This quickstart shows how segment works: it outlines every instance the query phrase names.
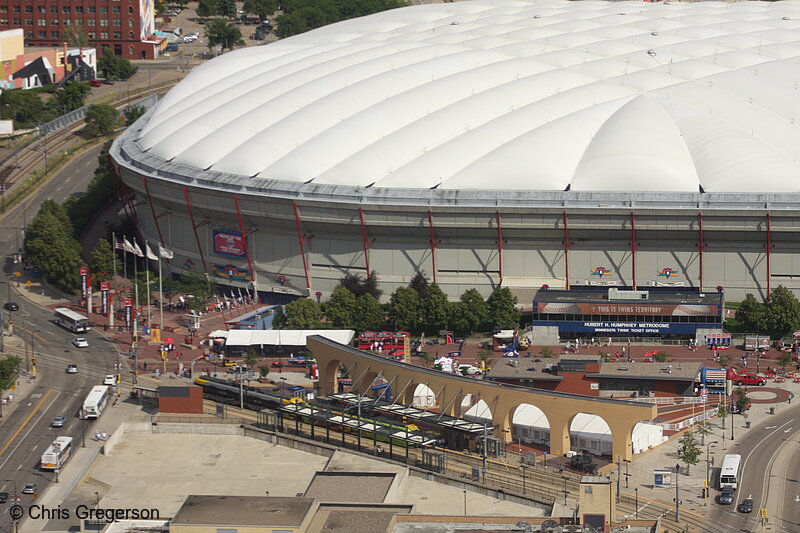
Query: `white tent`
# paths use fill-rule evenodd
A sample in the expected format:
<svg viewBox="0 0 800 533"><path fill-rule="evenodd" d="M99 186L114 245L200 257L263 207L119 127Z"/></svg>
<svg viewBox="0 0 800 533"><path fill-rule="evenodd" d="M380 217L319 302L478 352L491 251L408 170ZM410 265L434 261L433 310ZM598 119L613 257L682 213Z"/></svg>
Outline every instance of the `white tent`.
<svg viewBox="0 0 800 533"><path fill-rule="evenodd" d="M421 384L416 387L413 397L412 406L418 408L424 408L433 407L437 405L435 393L428 387L425 385Z"/></svg>
<svg viewBox="0 0 800 533"><path fill-rule="evenodd" d="M260 345L269 346L305 346L307 336L318 335L338 343L348 345L352 342L355 334L354 330L230 330L227 335L226 346L256 346Z"/></svg>

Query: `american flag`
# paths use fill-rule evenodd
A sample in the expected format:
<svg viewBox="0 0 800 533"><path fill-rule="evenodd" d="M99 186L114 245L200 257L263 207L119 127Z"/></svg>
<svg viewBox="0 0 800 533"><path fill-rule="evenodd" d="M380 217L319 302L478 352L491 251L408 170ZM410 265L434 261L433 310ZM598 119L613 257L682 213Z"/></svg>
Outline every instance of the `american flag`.
<svg viewBox="0 0 800 533"><path fill-rule="evenodd" d="M705 373L705 378L708 382L710 380L721 381L725 381L727 377L727 371L723 369L707 369Z"/></svg>

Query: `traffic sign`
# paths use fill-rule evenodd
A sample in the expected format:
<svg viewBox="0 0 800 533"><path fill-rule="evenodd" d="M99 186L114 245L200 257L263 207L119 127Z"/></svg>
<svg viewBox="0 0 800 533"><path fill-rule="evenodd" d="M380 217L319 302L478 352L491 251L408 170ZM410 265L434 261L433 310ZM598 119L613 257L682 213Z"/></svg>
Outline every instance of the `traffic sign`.
<svg viewBox="0 0 800 533"><path fill-rule="evenodd" d="M25 285L29 287L30 286L33 284L32 281L28 280L29 281L26 281Z"/></svg>
<svg viewBox="0 0 800 533"><path fill-rule="evenodd" d="M21 277L22 276L21 272L17 271L15 273L14 271L14 275L17 277Z"/></svg>

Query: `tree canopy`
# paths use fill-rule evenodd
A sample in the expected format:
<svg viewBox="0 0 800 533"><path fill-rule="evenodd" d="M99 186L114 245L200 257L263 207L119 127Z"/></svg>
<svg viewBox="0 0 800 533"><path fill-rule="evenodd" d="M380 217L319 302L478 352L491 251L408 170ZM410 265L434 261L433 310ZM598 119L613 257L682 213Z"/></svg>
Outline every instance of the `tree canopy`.
<svg viewBox="0 0 800 533"><path fill-rule="evenodd" d="M97 137L110 134L120 125L119 120L119 113L114 107L107 104L93 104L87 110L85 120L85 126L84 130L87 135Z"/></svg>
<svg viewBox="0 0 800 533"><path fill-rule="evenodd" d="M126 59L115 55L107 46L98 60L98 71L106 78L111 79L126 80L135 74L138 68Z"/></svg>
<svg viewBox="0 0 800 533"><path fill-rule="evenodd" d="M425 320L422 328L429 333L434 334L443 329L447 329L449 316L449 307L447 297L441 289L436 283L431 283L421 301L422 314Z"/></svg>
<svg viewBox="0 0 800 533"><path fill-rule="evenodd" d="M789 289L781 285L772 290L764 304L757 301L753 294L747 294L736 313L736 318L741 321L744 326L758 333L766 333L775 338L780 338L800 328L800 302Z"/></svg>
<svg viewBox="0 0 800 533"><path fill-rule="evenodd" d="M349 290L357 297L370 293L377 301L382 294L382 292L379 287L379 282L376 271L372 271L366 278L358 274L352 274L348 273L340 282L340 284Z"/></svg>
<svg viewBox="0 0 800 533"><path fill-rule="evenodd" d="M73 229L65 209L55 201L49 199L44 201L39 211L27 228L24 243L25 252L30 262L41 271L45 279L64 291L73 292L79 287L79 274L78 270L83 264L80 254L81 244L73 237Z"/></svg>
<svg viewBox="0 0 800 533"><path fill-rule="evenodd" d="M418 293L413 288L407 287L399 287L391 294L389 305L389 322L398 330L416 332L421 323L420 308L420 301Z"/></svg>
<svg viewBox="0 0 800 533"><path fill-rule="evenodd" d="M490 296L487 301L489 309L489 319L491 323L505 329L511 329L516 328L519 324L520 318L520 314L517 308L517 299L507 287L498 287Z"/></svg>
<svg viewBox="0 0 800 533"><path fill-rule="evenodd" d="M237 26L226 19L220 18L214 18L207 21L205 28L205 34L209 50L216 46L220 46L223 51L226 49L232 50L237 46L244 46L245 44L242 38L241 32Z"/></svg>
<svg viewBox="0 0 800 533"><path fill-rule="evenodd" d="M91 271L94 276L97 283L110 280L113 276L114 264L114 251L112 245L107 239L104 238L99 240L92 251L90 265Z"/></svg>
<svg viewBox="0 0 800 533"><path fill-rule="evenodd" d="M383 322L383 313L380 305L376 299L369 292L357 297L355 302L353 322L354 329L358 331L364 331L381 329Z"/></svg>
<svg viewBox="0 0 800 533"><path fill-rule="evenodd" d="M329 299L324 306L325 315L334 328L351 328L354 321L356 302L356 296L347 288L343 285L339 283L335 288Z"/></svg>
<svg viewBox="0 0 800 533"><path fill-rule="evenodd" d="M318 328L322 317L322 313L319 304L315 301L308 298L300 298L291 302L285 306L286 322L285 328L290 329L313 329Z"/></svg>
<svg viewBox="0 0 800 533"><path fill-rule="evenodd" d="M280 4L284 12L276 18L278 25L275 33L282 38L301 33L319 27L343 20L367 15L408 5L407 3L401 0L285 0Z"/></svg>
<svg viewBox="0 0 800 533"><path fill-rule="evenodd" d="M278 8L278 4L277 0L244 0L244 11L250 14L256 15L263 19L265 19L273 14Z"/></svg>

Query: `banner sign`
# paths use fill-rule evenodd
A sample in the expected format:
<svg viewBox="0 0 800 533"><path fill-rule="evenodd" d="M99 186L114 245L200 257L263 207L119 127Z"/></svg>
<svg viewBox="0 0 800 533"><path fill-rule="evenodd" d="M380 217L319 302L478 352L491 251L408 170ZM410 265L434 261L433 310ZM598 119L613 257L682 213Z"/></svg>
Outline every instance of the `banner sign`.
<svg viewBox="0 0 800 533"><path fill-rule="evenodd" d="M651 322L595 322L573 321L553 321L533 320L533 326L557 326L560 332L608 334L636 335L649 334L695 334L698 327L705 329L721 329L721 324L691 322L687 323Z"/></svg>
<svg viewBox="0 0 800 533"><path fill-rule="evenodd" d="M79 271L81 279L81 283L82 297L86 298L88 294L88 283L87 283L89 271L89 267L79 267Z"/></svg>
<svg viewBox="0 0 800 533"><path fill-rule="evenodd" d="M227 230L214 230L213 234L214 252L219 255L234 258L240 258L246 256L246 244L245 239L240 232Z"/></svg>
<svg viewBox="0 0 800 533"><path fill-rule="evenodd" d="M550 314L593 315L641 315L664 316L714 316L721 313L717 306L696 304L662 305L651 304L595 303L545 302L537 302L534 307L534 312Z"/></svg>
<svg viewBox="0 0 800 533"><path fill-rule="evenodd" d="M133 321L132 313L133 307L133 300L130 298L124 298L124 317L126 328L131 328Z"/></svg>
<svg viewBox="0 0 800 533"><path fill-rule="evenodd" d="M217 277L232 281L246 282L251 281L249 269L239 268L233 265L220 265L212 264L211 269L211 275Z"/></svg>
<svg viewBox="0 0 800 533"><path fill-rule="evenodd" d="M108 314L108 299L110 286L110 282L100 282L101 300L101 314L104 315Z"/></svg>

